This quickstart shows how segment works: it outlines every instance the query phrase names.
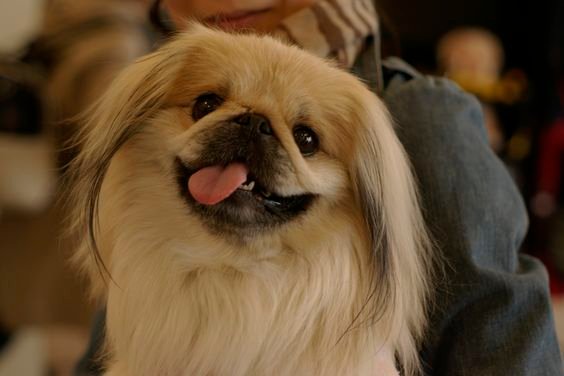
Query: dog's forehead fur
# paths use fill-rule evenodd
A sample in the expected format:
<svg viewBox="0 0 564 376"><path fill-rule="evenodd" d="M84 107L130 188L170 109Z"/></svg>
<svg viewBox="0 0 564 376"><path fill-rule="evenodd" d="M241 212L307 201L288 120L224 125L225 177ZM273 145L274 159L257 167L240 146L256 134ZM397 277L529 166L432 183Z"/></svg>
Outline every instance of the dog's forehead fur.
<svg viewBox="0 0 564 376"><path fill-rule="evenodd" d="M304 93L320 94L328 90L339 92L356 83L355 79L337 68L321 63L319 59L279 40L266 36L249 35L245 34L235 35L208 29L199 30L188 32L179 37L177 43L185 45L186 64L180 75L180 83L184 82L194 87L218 86L237 95L248 95L255 92L257 96L273 92L280 93L291 91L292 95Z"/></svg>

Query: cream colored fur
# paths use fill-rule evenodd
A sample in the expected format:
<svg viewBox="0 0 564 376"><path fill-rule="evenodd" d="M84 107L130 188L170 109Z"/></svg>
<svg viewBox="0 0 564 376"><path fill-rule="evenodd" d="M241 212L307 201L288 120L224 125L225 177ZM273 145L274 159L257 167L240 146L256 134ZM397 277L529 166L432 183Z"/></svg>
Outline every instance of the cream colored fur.
<svg viewBox="0 0 564 376"><path fill-rule="evenodd" d="M107 329L105 355L108 375L394 375L394 357L408 376L419 372L417 346L425 328L431 266L430 246L417 201L416 189L405 154L394 133L388 116L381 102L353 77L312 56L269 38L246 35L236 36L194 25L189 31L127 69L91 113L81 136L82 152L73 167L76 173L75 205L75 229L85 235L75 260L91 278L94 294L107 304ZM221 237L207 228L180 197L175 179L174 158L187 160L198 155L202 132L248 108L268 116L286 154L281 157L290 167L284 179L277 182L277 194L317 193L318 197L311 208L295 220L266 232ZM320 139L320 151L312 157L302 157L292 138L292 127L304 112ZM89 201L97 175L104 175L94 231L101 258L112 278L108 278L96 262L88 239ZM228 98L221 108L195 123L189 116L194 98L204 92L220 92L228 87ZM105 176L99 167L111 159ZM385 269L376 255L387 255Z"/></svg>

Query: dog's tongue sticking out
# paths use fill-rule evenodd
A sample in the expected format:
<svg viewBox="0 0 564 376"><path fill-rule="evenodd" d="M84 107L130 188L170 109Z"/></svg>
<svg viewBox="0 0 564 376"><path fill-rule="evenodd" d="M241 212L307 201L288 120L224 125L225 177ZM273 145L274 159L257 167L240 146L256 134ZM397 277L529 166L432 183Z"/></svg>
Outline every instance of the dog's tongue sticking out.
<svg viewBox="0 0 564 376"><path fill-rule="evenodd" d="M196 201L202 204L209 205L214 205L224 200L228 197L242 184L246 181L248 173L248 169L246 165L242 163L235 162L225 166L211 166L203 168L193 174L189 179L188 184L188 188L191 194Z"/></svg>

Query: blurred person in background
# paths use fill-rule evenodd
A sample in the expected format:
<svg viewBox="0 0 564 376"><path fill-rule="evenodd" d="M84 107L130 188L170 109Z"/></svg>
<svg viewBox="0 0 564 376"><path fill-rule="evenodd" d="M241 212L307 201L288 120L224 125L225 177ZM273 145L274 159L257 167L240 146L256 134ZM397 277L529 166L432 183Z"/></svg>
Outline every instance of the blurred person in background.
<svg viewBox="0 0 564 376"><path fill-rule="evenodd" d="M229 30L253 29L257 32L274 34L319 56L331 58L360 77L383 98L398 124L398 134L409 155L421 185L422 202L428 223L437 243L437 248L446 265L436 292L436 306L431 315L431 324L421 352L427 375L562 375L562 364L556 340L545 271L537 260L518 253L527 229L527 217L521 197L503 166L490 150L483 126L483 115L478 102L445 80L424 77L398 59L380 59L378 20L375 4L368 0L243 0L239 1L163 0L152 4L152 19L166 35L183 28L187 19L197 19L207 24ZM99 313L94 327L92 345L76 372L81 375L102 373L98 361L103 340L103 313Z"/></svg>
<svg viewBox="0 0 564 376"><path fill-rule="evenodd" d="M481 103L485 118L485 124L491 146L496 153L500 154L504 148L505 138L504 132L495 108L494 104L499 103L510 105L522 98L526 84L523 72L513 70L502 75L505 57L503 46L499 38L491 32L483 28L471 27L461 27L452 30L447 33L439 40L437 48L437 59L440 72L461 86L464 90L477 96Z"/></svg>

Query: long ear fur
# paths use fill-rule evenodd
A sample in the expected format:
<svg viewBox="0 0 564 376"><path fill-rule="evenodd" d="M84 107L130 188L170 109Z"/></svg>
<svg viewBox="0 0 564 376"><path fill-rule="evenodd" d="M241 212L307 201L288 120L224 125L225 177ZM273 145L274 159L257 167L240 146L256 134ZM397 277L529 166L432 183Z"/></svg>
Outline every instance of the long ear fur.
<svg viewBox="0 0 564 376"><path fill-rule="evenodd" d="M141 129L143 123L165 104L172 82L171 77L176 77L187 54L182 52L187 48L186 44L173 41L157 51L142 58L126 69L116 78L102 98L84 114L83 126L73 141L73 147L79 148L79 154L69 167L70 176L69 180L72 187L70 204L72 212L71 232L82 235L81 243L74 259L87 273L92 278L94 295L100 295L109 274L96 242L97 230L97 209L99 196L103 180L112 158L122 145ZM96 278L96 274L100 274L102 278Z"/></svg>
<svg viewBox="0 0 564 376"><path fill-rule="evenodd" d="M432 274L432 245L426 229L418 201L417 189L406 154L395 134L388 114L382 103L373 96L367 95L360 99L363 113L359 122L363 127L357 135L356 149L351 168L356 199L363 212L368 233L368 241L372 251L374 274L370 306L375 307L377 318L371 318L381 320L388 325L390 338L405 375L412 375L419 371L417 344L423 333L427 314L426 310Z"/></svg>

